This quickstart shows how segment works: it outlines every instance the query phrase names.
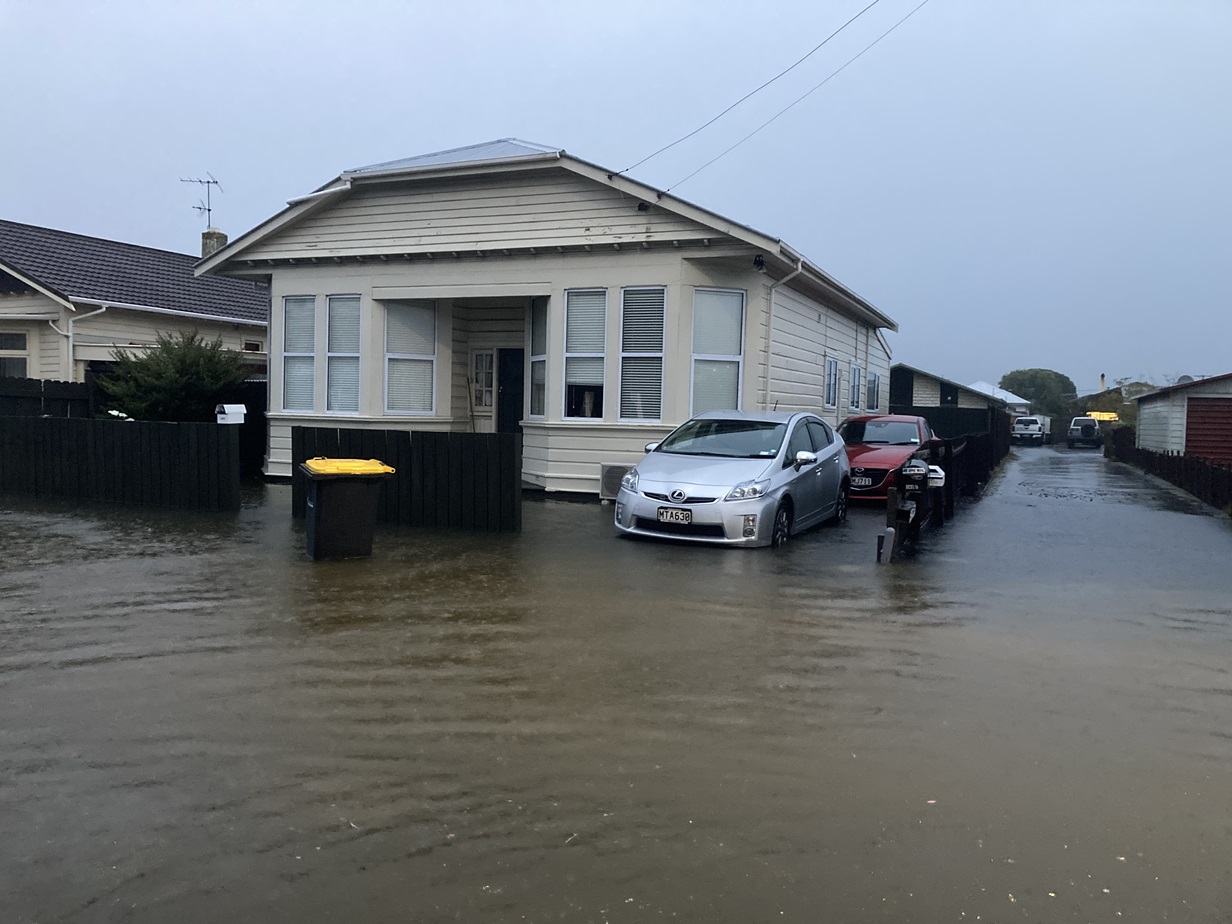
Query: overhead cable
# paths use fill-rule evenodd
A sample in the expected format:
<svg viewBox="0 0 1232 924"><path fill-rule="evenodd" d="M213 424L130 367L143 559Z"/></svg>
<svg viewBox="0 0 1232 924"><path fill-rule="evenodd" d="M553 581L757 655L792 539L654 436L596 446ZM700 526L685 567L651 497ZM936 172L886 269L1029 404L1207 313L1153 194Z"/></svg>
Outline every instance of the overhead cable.
<svg viewBox="0 0 1232 924"><path fill-rule="evenodd" d="M900 26L930 1L923 0L918 5L853 57L819 83L734 144L694 171L663 191L668 192L687 181L740 146L823 86L853 63Z"/></svg>
<svg viewBox="0 0 1232 924"><path fill-rule="evenodd" d="M738 106L787 74L810 57L881 0L873 0L869 4L851 18L806 54L782 71L732 104L705 123L687 134L654 152L636 163L613 175L617 176L624 174L699 133Z"/></svg>

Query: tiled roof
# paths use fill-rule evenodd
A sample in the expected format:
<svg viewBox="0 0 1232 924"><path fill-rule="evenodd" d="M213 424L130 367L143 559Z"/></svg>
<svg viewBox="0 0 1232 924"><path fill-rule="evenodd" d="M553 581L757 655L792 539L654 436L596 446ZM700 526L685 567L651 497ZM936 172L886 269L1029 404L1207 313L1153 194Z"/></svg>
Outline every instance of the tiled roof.
<svg viewBox="0 0 1232 924"><path fill-rule="evenodd" d="M356 168L345 172L343 176L434 168L524 158L533 158L564 154L563 149L542 145L513 138L506 138L493 141Z"/></svg>
<svg viewBox="0 0 1232 924"><path fill-rule="evenodd" d="M214 276L195 278L192 271L198 257L8 221L0 219L0 291L13 291L15 280L3 271L7 267L68 300L83 299L253 323L268 323L270 298L268 289L247 281Z"/></svg>

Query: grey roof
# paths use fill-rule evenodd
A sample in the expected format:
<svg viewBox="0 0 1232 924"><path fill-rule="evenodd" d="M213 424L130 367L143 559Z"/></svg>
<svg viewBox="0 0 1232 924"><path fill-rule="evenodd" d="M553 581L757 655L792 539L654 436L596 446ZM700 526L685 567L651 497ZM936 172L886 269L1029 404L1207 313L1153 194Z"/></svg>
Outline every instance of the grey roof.
<svg viewBox="0 0 1232 924"><path fill-rule="evenodd" d="M1168 386L1161 387L1156 390L1137 396L1133 400L1141 401L1156 398L1190 388L1226 381L1232 379L1232 372L1200 378L1196 378L1191 381L1178 383Z"/></svg>
<svg viewBox="0 0 1232 924"><path fill-rule="evenodd" d="M217 277L194 278L193 269L198 257L24 224L0 219L0 293L26 290L26 286L5 270L16 272L67 301L87 300L251 323L268 324L270 298L268 289L248 281Z"/></svg>
<svg viewBox="0 0 1232 924"><path fill-rule="evenodd" d="M437 168L454 165L469 165L486 162L496 162L528 158L557 157L566 153L561 148L546 146L514 138L506 138L493 141L426 154L347 170L342 176L390 172L404 172L418 169Z"/></svg>

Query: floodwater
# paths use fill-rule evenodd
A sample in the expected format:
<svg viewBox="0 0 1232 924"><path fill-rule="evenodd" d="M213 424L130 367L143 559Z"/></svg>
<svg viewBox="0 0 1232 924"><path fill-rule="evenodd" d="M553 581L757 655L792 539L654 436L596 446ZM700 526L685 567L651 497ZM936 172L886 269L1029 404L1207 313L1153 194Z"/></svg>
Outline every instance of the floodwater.
<svg viewBox="0 0 1232 924"><path fill-rule="evenodd" d="M1042 447L1017 450L981 499L894 564L874 563L882 513L856 510L846 524L808 533L783 550L722 550L621 540L611 534L609 506L528 501L521 536L380 529L371 561L311 563L285 487L256 488L238 517L62 507L11 497L0 500L0 920L22 922L751 921L1228 921L1232 914L1232 525L1190 499L1096 453Z"/></svg>

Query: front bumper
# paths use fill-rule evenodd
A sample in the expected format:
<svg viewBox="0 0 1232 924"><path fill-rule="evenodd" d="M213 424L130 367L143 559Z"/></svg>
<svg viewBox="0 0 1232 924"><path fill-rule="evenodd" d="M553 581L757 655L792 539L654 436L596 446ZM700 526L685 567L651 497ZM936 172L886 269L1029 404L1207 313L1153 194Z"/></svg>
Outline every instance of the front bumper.
<svg viewBox="0 0 1232 924"><path fill-rule="evenodd" d="M673 504L621 488L615 502L614 526L623 534L736 547L757 547L770 545L774 515L778 501L777 493L750 500L730 501L723 500L693 504ZM685 525L658 522L659 507L689 509L692 523ZM745 536L746 517L754 517L753 535Z"/></svg>

